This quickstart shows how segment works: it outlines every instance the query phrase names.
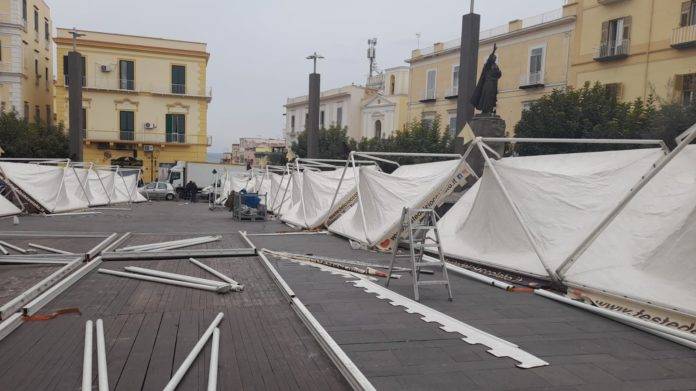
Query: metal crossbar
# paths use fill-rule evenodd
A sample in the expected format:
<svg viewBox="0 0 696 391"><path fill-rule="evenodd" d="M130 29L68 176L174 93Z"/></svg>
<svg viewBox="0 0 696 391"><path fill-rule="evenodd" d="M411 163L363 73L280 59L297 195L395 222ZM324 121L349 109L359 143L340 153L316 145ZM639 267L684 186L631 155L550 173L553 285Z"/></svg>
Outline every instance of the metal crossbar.
<svg viewBox="0 0 696 391"><path fill-rule="evenodd" d="M392 257L388 271L385 286L388 287L397 258L409 257L411 261L411 272L413 279L414 300L419 301L419 287L427 285L445 285L448 293L448 300L452 300L451 288L446 265L441 245L437 223L437 214L433 209L415 208L403 208L399 231L396 238L392 252ZM420 275L424 266L440 267L442 272L442 280L421 280ZM437 249L438 261L424 261L424 253L426 248ZM398 255L399 244L405 239L408 244L410 255ZM434 238L430 238L427 234L431 229L434 233ZM424 217L419 221L415 221L420 213Z"/></svg>

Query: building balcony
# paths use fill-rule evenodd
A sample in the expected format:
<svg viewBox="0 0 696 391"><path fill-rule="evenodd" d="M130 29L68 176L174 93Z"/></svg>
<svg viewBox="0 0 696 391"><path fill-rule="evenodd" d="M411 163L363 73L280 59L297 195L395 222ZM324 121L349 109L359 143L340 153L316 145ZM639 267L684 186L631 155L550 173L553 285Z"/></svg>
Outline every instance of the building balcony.
<svg viewBox="0 0 696 391"><path fill-rule="evenodd" d="M458 85L457 87L456 85L451 87L446 91L445 95L445 99L457 99L458 97Z"/></svg>
<svg viewBox="0 0 696 391"><path fill-rule="evenodd" d="M605 62L618 60L627 58L630 53L630 40L627 39L616 42L605 42L601 44L596 53L594 60L600 62Z"/></svg>
<svg viewBox="0 0 696 391"><path fill-rule="evenodd" d="M193 98L201 98L206 99L209 103L212 99L212 88L209 87L202 91L195 91L189 86L176 84L162 83L139 83L135 80L110 78L102 78L104 79L90 80L83 79L83 87L87 90L111 92L135 93L142 93L166 96L181 96ZM64 75L66 87L68 85L69 79Z"/></svg>
<svg viewBox="0 0 696 391"><path fill-rule="evenodd" d="M621 2L627 0L597 0L598 3L602 5L608 5Z"/></svg>
<svg viewBox="0 0 696 391"><path fill-rule="evenodd" d="M676 49L683 49L687 48L696 47L696 25L691 25L674 29L671 40L671 46Z"/></svg>
<svg viewBox="0 0 696 391"><path fill-rule="evenodd" d="M112 143L141 144L174 145L201 145L212 146L212 136L208 136L204 134L178 134L163 132L149 131L151 130L139 131L101 130L90 130L83 131L83 136L86 141L97 143L101 142Z"/></svg>
<svg viewBox="0 0 696 391"><path fill-rule="evenodd" d="M531 73L527 74L521 76L519 88L522 89L527 89L540 88L545 86L542 73L540 72Z"/></svg>
<svg viewBox="0 0 696 391"><path fill-rule="evenodd" d="M432 103L436 101L436 90L428 90L424 91L422 99L420 99L421 104L422 103Z"/></svg>

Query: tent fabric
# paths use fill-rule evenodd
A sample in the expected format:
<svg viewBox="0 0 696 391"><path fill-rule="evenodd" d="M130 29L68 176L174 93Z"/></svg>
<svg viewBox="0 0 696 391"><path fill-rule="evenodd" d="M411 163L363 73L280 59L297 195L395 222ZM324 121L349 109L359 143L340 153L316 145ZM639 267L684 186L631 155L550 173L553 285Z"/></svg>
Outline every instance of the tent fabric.
<svg viewBox="0 0 696 391"><path fill-rule="evenodd" d="M87 176L87 182L86 186L88 198L90 206L102 206L107 205L111 202L109 196L113 190L114 182L114 177L112 171L90 169L89 168Z"/></svg>
<svg viewBox="0 0 696 391"><path fill-rule="evenodd" d="M1 195L0 196L0 217L4 217L16 215L21 213L21 210L11 202L5 198Z"/></svg>
<svg viewBox="0 0 696 391"><path fill-rule="evenodd" d="M302 188L300 202L284 215L282 216L282 220L296 226L312 229L321 226L327 217L345 207L346 203L352 198L354 203L356 193L355 188L354 172L351 167L346 170L340 169L328 171L315 171L307 170L303 172ZM370 167L358 167L356 172L363 169L374 169L374 165ZM334 195L336 197L333 206Z"/></svg>
<svg viewBox="0 0 696 391"><path fill-rule="evenodd" d="M114 183L114 190L111 199L112 203L126 203L133 202L131 203L146 202L147 200L143 195L139 193L137 185L139 179L137 174L116 172Z"/></svg>
<svg viewBox="0 0 696 391"><path fill-rule="evenodd" d="M663 153L658 149L634 150L508 158L492 162L509 192L549 267L555 270L615 205L618 201ZM438 226L443 248L446 255L529 275L544 277L548 275L490 170L487 166L481 180L464 195L439 222Z"/></svg>
<svg viewBox="0 0 696 391"><path fill-rule="evenodd" d="M451 191L466 180L466 162L458 159L438 162L401 166L391 174L373 170L360 170L358 177L361 203L357 203L348 209L345 213L329 226L329 231L371 246L377 246L383 249L390 248L395 237L404 207L423 208L438 206ZM363 224L363 213L365 217L365 228Z"/></svg>
<svg viewBox="0 0 696 391"><path fill-rule="evenodd" d="M90 207L86 196L80 185L76 173L70 168L29 163L0 162L0 168L8 180L39 204L46 212L53 213L65 212Z"/></svg>
<svg viewBox="0 0 696 391"><path fill-rule="evenodd" d="M281 207L285 210L287 210L287 204L289 204L289 198L292 193L292 183L290 180L291 176L288 174L284 175L271 176L271 191L272 195L271 208L268 209L276 214L280 214ZM289 186L288 191L285 191L286 186ZM288 185L288 180L291 183Z"/></svg>
<svg viewBox="0 0 696 391"><path fill-rule="evenodd" d="M696 162L696 145L690 145L678 155L644 187L607 228L588 248L568 270L564 279L570 284L613 293L630 298L696 316L696 263L693 258L696 253Z"/></svg>

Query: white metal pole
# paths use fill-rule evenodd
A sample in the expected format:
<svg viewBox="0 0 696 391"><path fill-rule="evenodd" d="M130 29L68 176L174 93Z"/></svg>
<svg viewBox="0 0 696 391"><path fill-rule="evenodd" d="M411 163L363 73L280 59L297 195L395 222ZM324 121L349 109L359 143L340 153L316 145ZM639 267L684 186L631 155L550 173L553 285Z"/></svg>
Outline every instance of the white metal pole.
<svg viewBox="0 0 696 391"><path fill-rule="evenodd" d="M597 238L615 219L638 193L688 145L696 139L696 123L688 129L692 132L684 138L675 149L655 163L650 169L631 189L580 244L563 262L556 271L561 278L566 274L568 270L590 246Z"/></svg>
<svg viewBox="0 0 696 391"><path fill-rule="evenodd" d="M209 368L209 373L208 380L207 391L216 391L217 389L218 360L219 352L219 346L220 332L218 327L215 327L212 337L211 354Z"/></svg>
<svg viewBox="0 0 696 391"><path fill-rule="evenodd" d="M130 278L143 280L148 281L180 286L216 292L218 292L218 288L214 286L205 284L199 284L193 283L177 280L162 278L139 274L133 273L122 272L113 270L105 269L98 269L99 273L108 274L117 276Z"/></svg>
<svg viewBox="0 0 696 391"><path fill-rule="evenodd" d="M9 243L5 241L0 240L0 245L4 245L3 246L14 250L23 254L27 254L27 250L14 245Z"/></svg>
<svg viewBox="0 0 696 391"><path fill-rule="evenodd" d="M89 319L85 324L85 334L84 343L83 360L82 383L82 390L92 390L92 356L93 346L92 348L93 340L93 322Z"/></svg>
<svg viewBox="0 0 696 391"><path fill-rule="evenodd" d="M526 225L517 206L508 191L494 165L482 145L481 139L477 139L473 142L476 142L480 152L495 179L495 180L509 205L511 207L516 218L527 238L527 239L532 246L539 260L548 274L554 281L559 282L560 281L554 270L550 268L545 259L532 234Z"/></svg>
<svg viewBox="0 0 696 391"><path fill-rule="evenodd" d="M0 246L0 252L4 253L2 254L5 255L9 255L9 253L1 244Z"/></svg>
<svg viewBox="0 0 696 391"><path fill-rule="evenodd" d="M209 266L202 263L194 258L189 258L189 261L203 269L232 285L234 290L234 286L237 286L243 288L238 282L218 271Z"/></svg>
<svg viewBox="0 0 696 391"><path fill-rule="evenodd" d="M169 381L163 390L164 391L174 391L192 364L195 359L203 348L205 344L219 324L225 315L221 311L216 317L208 328L204 333Z"/></svg>
<svg viewBox="0 0 696 391"><path fill-rule="evenodd" d="M328 209L329 212L322 223L324 225L326 225L331 214L331 211L336 201L339 190L340 189L345 176L345 174L350 163L350 161L346 160L338 185L335 192L334 193L331 203Z"/></svg>
<svg viewBox="0 0 696 391"><path fill-rule="evenodd" d="M98 371L98 379L99 391L109 391L108 374L106 358L105 335L104 337L103 320L99 318L96 322L97 355Z"/></svg>
<svg viewBox="0 0 696 391"><path fill-rule="evenodd" d="M61 181L55 196L55 200L53 208L48 212L53 213L57 207L60 194L64 185L66 171L68 167L64 167L66 168L63 168L63 174L61 178Z"/></svg>
<svg viewBox="0 0 696 391"><path fill-rule="evenodd" d="M129 266L124 268L126 271L136 273L158 277L160 277L187 282L215 287L221 289L229 288L229 284L212 280L183 275L175 273L172 273L138 267L133 267Z"/></svg>
<svg viewBox="0 0 696 391"><path fill-rule="evenodd" d="M44 250L52 253L70 255L74 255L74 253L62 250L57 249L50 247L36 244L32 243L28 243L28 246L31 247L38 249Z"/></svg>
<svg viewBox="0 0 696 391"><path fill-rule="evenodd" d="M351 161L354 178L356 185L357 200L361 214L363 230L364 230L365 238L368 245L371 245L368 235L367 228L366 220L359 184L359 176L356 170L355 160L353 151L349 157Z"/></svg>

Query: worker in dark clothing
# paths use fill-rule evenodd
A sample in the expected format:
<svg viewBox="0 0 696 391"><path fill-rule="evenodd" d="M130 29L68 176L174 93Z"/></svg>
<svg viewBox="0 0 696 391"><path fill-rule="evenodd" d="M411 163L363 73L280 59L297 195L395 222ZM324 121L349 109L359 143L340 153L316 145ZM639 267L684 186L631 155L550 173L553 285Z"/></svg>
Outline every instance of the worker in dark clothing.
<svg viewBox="0 0 696 391"><path fill-rule="evenodd" d="M196 183L190 180L187 186L189 193L191 202L197 202L197 197L198 187Z"/></svg>

